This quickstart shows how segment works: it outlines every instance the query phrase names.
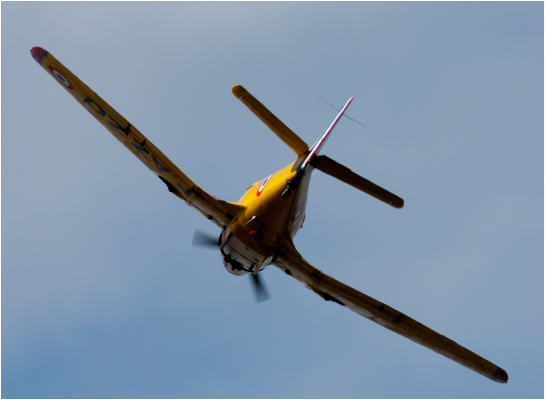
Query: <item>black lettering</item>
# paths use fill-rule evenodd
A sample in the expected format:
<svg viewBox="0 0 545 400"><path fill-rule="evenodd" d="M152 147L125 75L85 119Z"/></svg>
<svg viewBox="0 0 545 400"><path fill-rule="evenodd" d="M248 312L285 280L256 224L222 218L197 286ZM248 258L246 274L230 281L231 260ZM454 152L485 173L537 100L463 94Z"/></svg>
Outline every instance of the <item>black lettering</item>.
<svg viewBox="0 0 545 400"><path fill-rule="evenodd" d="M127 131L128 129L123 128L117 121L110 116L107 117L112 121L107 121L109 125L110 125L119 133L123 135L127 135Z"/></svg>
<svg viewBox="0 0 545 400"><path fill-rule="evenodd" d="M159 171L166 172L170 172L169 170L164 167L159 163L155 157L155 156L152 155L152 157L156 167Z"/></svg>
<svg viewBox="0 0 545 400"><path fill-rule="evenodd" d="M182 192L186 197L190 197L189 196L191 192L190 190L184 188L181 184L177 183L174 185L177 186Z"/></svg>
<svg viewBox="0 0 545 400"><path fill-rule="evenodd" d="M149 151L144 147L143 148L143 144L132 142L131 141L131 145L139 152L143 155L145 156L149 155Z"/></svg>
<svg viewBox="0 0 545 400"><path fill-rule="evenodd" d="M105 113L103 109L93 100L88 96L87 96L84 102L84 103L88 103L91 108L101 116L104 117L105 115Z"/></svg>

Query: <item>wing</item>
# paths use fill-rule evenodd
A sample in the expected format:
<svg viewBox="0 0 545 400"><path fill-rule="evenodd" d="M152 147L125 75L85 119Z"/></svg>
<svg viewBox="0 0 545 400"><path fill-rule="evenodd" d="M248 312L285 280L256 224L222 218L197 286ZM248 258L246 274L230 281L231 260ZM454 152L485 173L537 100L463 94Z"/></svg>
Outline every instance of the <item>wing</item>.
<svg viewBox="0 0 545 400"><path fill-rule="evenodd" d="M228 225L232 218L244 208L240 206L215 198L198 186L173 163L141 133L55 58L45 50L35 46L31 51L33 58L107 129L124 145L134 154L154 173L166 184L168 190L186 202L222 228Z"/></svg>
<svg viewBox="0 0 545 400"><path fill-rule="evenodd" d="M248 92L245 88L240 85L236 85L232 87L232 93L240 100L263 122L287 145L299 156L306 153L310 147L305 142L281 121L273 114L260 102Z"/></svg>
<svg viewBox="0 0 545 400"><path fill-rule="evenodd" d="M507 373L502 369L451 340L385 304L370 297L324 274L304 260L290 242L283 250L282 255L272 262L287 274L292 276L326 300L338 303L382 326L434 351L445 356L458 363L500 383L506 383L508 378Z"/></svg>
<svg viewBox="0 0 545 400"><path fill-rule="evenodd" d="M354 173L348 168L326 156L313 157L310 164L315 168L352 186L392 206L396 208L402 208L404 205L404 201L394 194L366 179Z"/></svg>

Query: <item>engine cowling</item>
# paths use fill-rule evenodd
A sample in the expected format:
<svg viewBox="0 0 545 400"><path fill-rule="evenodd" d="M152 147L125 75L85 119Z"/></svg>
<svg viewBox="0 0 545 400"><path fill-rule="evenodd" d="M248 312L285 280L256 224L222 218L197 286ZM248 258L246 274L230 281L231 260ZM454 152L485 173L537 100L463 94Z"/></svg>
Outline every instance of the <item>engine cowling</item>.
<svg viewBox="0 0 545 400"><path fill-rule="evenodd" d="M224 254L222 251L222 259L224 266L227 270L229 272L235 275L243 275L248 273L252 271L246 266L244 264L233 258L228 254Z"/></svg>

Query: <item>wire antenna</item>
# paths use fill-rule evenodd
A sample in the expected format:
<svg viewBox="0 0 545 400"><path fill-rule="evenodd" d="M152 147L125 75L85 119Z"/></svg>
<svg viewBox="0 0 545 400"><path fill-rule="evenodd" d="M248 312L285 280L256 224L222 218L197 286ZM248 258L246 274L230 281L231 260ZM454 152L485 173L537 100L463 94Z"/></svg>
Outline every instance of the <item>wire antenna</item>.
<svg viewBox="0 0 545 400"><path fill-rule="evenodd" d="M355 122L363 126L363 127L367 127L365 125L358 121L352 118L345 114L343 114L343 116L354 122ZM326 101L318 95L317 96L318 98L327 104L338 112L341 111Z"/></svg>

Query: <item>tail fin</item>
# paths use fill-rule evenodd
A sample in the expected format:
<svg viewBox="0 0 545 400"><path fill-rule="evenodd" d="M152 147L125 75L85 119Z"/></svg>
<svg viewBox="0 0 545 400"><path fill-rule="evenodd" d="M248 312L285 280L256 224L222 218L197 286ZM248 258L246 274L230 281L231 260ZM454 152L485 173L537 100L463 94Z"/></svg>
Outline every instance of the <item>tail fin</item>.
<svg viewBox="0 0 545 400"><path fill-rule="evenodd" d="M344 113L354 98L355 97L351 97L333 120L325 131L310 149L308 154L298 167L298 173L304 171L307 167L313 158L317 155L324 144L337 123L341 118Z"/></svg>

